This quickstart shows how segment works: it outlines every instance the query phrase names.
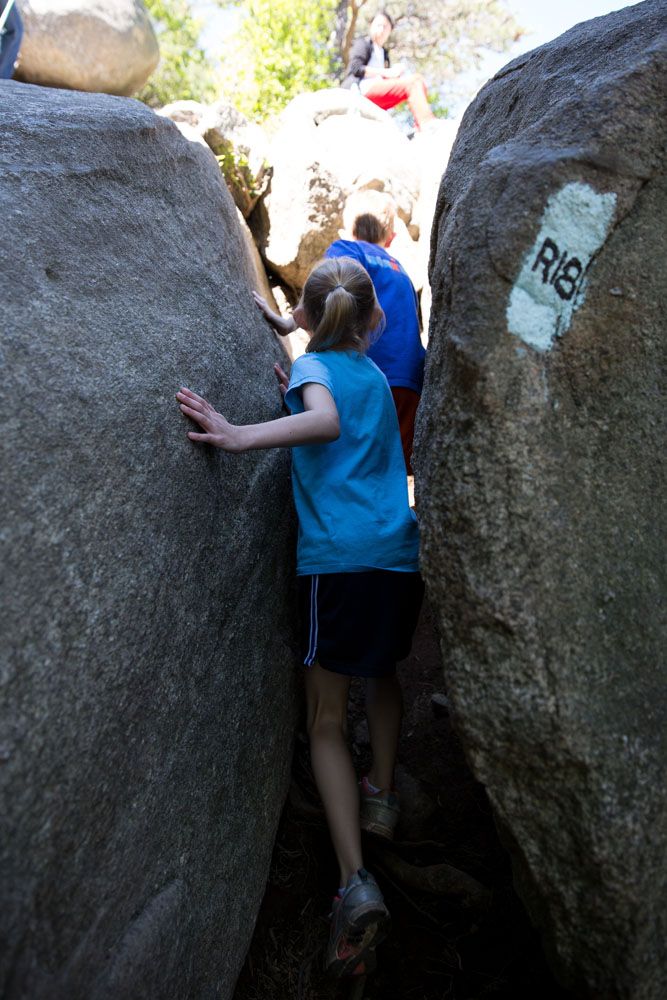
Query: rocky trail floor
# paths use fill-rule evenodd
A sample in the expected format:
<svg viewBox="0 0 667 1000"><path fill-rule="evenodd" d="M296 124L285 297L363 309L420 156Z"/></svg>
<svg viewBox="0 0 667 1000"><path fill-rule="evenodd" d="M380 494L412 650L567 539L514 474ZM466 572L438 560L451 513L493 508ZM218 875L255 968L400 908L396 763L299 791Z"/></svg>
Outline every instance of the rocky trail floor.
<svg viewBox="0 0 667 1000"><path fill-rule="evenodd" d="M538 938L513 890L509 860L499 841L485 794L470 772L449 715L437 643L429 610L425 607L410 658L399 668L405 696L405 716L396 777L403 810L397 843L390 846L370 836L364 846L366 866L378 877L393 917L392 934L378 947L378 969L374 975L335 983L324 974L322 965L328 932L327 916L337 873L329 838L311 775L305 733L297 738L290 794L281 821L267 887L253 941L235 993L235 1000L468 1000L491 998L507 1000L565 1000L569 995L556 984L544 960ZM364 713L362 684L353 688L349 726L356 765L361 774L370 754Z"/></svg>

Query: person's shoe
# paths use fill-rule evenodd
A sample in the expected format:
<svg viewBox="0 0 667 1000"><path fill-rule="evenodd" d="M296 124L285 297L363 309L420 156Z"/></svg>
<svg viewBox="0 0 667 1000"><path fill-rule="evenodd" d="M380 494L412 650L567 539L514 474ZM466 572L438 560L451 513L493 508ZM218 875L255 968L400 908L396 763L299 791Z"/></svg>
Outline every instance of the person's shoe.
<svg viewBox="0 0 667 1000"><path fill-rule="evenodd" d="M344 894L334 899L331 917L331 928L326 957L326 969L331 975L338 977L367 974L373 971L376 964L375 949L378 943L384 939L390 927L390 916L381 892L373 876L364 869L360 869L348 879Z"/></svg>
<svg viewBox="0 0 667 1000"><path fill-rule="evenodd" d="M367 832L375 834L389 840L393 840L400 813L400 809L396 793L389 789L385 789L375 792L369 789L368 777L363 777L360 783L360 827Z"/></svg>

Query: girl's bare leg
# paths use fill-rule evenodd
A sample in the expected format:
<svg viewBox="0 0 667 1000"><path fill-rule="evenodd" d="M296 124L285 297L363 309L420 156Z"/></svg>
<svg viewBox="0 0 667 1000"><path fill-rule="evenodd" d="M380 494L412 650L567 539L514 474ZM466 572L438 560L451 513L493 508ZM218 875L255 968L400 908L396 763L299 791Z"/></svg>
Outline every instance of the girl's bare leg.
<svg viewBox="0 0 667 1000"><path fill-rule="evenodd" d="M359 793L355 774L346 738L348 697L350 678L324 669L317 663L304 669L307 703L307 721L310 740L311 760L316 783L323 803L334 848L340 868L340 885L345 886L350 876L363 866L362 858L359 819Z"/></svg>
<svg viewBox="0 0 667 1000"><path fill-rule="evenodd" d="M402 693L398 679L395 675L390 677L367 679L366 684L366 711L373 757L373 762L368 778L371 784L380 789L388 789L393 787L395 765L403 711Z"/></svg>

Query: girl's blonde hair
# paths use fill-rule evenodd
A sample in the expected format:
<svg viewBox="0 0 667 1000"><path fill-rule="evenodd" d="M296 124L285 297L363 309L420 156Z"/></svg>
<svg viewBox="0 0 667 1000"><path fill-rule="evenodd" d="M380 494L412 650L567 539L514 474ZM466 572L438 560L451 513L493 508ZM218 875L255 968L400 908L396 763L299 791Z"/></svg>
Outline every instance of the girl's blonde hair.
<svg viewBox="0 0 667 1000"><path fill-rule="evenodd" d="M363 352L368 348L370 334L379 307L372 282L367 272L357 260L345 257L325 259L314 267L305 283L301 300L311 334L307 352L322 351L339 348L351 348Z"/></svg>

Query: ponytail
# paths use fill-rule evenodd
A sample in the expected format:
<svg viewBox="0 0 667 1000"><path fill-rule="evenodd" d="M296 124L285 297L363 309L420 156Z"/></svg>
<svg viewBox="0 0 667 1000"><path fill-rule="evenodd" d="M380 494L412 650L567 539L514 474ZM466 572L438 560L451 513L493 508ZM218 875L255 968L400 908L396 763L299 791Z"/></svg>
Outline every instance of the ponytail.
<svg viewBox="0 0 667 1000"><path fill-rule="evenodd" d="M309 351L323 351L337 346L341 339L340 332L345 331L351 332L356 325L357 309L353 296L344 286L339 284L333 287L326 295L322 317L315 330L307 349ZM359 349L365 349L365 343L359 342L354 345ZM349 339L356 341L356 336Z"/></svg>
<svg viewBox="0 0 667 1000"><path fill-rule="evenodd" d="M312 270L304 287L302 302L312 335L306 352L322 351L339 348L347 348L365 352L368 346L371 327L378 304L372 282L364 268L353 258L334 258L323 261Z"/></svg>

